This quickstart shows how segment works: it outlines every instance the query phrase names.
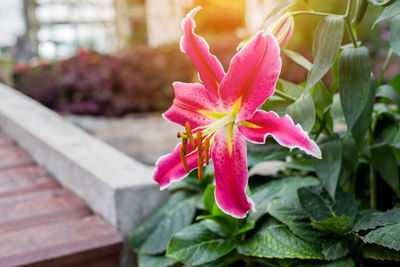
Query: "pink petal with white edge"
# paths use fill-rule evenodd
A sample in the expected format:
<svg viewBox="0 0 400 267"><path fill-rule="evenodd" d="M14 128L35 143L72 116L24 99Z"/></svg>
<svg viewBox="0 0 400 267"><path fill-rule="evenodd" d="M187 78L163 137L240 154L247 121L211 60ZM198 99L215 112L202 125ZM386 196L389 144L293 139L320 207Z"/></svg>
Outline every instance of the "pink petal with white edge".
<svg viewBox="0 0 400 267"><path fill-rule="evenodd" d="M182 22L181 26L184 32L184 34L180 41L181 50L189 55L193 61L199 73L200 80L203 82L206 88L212 91L217 95L218 91L219 84L224 76L225 73L221 64L217 58L210 53L208 44L203 38L199 36L194 33L195 23L193 19L194 16L201 7L197 7L190 11Z"/></svg>
<svg viewBox="0 0 400 267"><path fill-rule="evenodd" d="M183 144L178 144L175 149L175 151L171 153L161 157L156 163L156 169L153 175L153 179L160 185L161 190L166 188L170 183L178 181L186 177L188 174L184 169L183 164L180 157L180 150ZM193 153L192 155L186 156L186 160L190 171L198 167L198 153ZM188 149L189 153L193 150L189 144Z"/></svg>
<svg viewBox="0 0 400 267"><path fill-rule="evenodd" d="M163 115L163 117L170 121L177 123L183 126L188 121L192 129L196 127L206 125L214 121L215 120L201 113L200 111L214 111L219 105L218 100L214 94L205 88L202 84L196 83L185 83L175 82L173 85L175 94L175 98L172 105Z"/></svg>
<svg viewBox="0 0 400 267"><path fill-rule="evenodd" d="M227 109L231 109L241 98L241 102L236 120L238 122L251 118L257 108L269 97L274 93L276 83L280 74L281 68L280 48L275 38L270 34L263 35L260 31L256 36L251 39L233 58L228 71L221 83L219 91L223 106Z"/></svg>
<svg viewBox="0 0 400 267"><path fill-rule="evenodd" d="M245 122L245 125L239 125L238 129L246 139L254 143L264 143L268 135L272 135L275 140L281 145L290 148L288 149L298 148L304 151L308 154L320 159L321 157L321 153L320 149L316 143L308 137L308 135L299 124L294 125L293 121L290 116L286 115L281 118L274 112L266 112L261 110L257 110L253 117Z"/></svg>
<svg viewBox="0 0 400 267"><path fill-rule="evenodd" d="M216 182L215 197L217 205L226 213L237 218L244 218L249 210L255 211L255 207L253 201L245 194L248 178L246 151L246 143L236 128L225 127L217 135L211 150L211 156L213 160L215 169L215 178ZM232 149L230 150L230 145Z"/></svg>

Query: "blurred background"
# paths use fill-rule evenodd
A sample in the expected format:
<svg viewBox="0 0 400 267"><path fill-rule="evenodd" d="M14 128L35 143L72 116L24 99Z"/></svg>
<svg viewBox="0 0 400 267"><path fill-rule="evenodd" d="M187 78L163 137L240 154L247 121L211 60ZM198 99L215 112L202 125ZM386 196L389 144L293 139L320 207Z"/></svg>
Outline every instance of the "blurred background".
<svg viewBox="0 0 400 267"><path fill-rule="evenodd" d="M280 1L276 0L233 0L229 1L217 0L0 0L0 80L62 114L86 115L117 118L129 114L144 114L144 112L159 112L168 108L172 102L173 92L171 85L173 81L191 82L197 80L197 73L188 56L180 52L178 43L182 33L180 27L181 21L189 10L199 5L204 8L196 15L196 33L202 35L209 42L211 51L218 56L227 71L230 60L240 42L260 29L262 23ZM389 36L388 25L383 23L372 29L372 23L382 10L370 7L359 32L359 39L364 41L372 54L371 60L377 61L378 71L385 58ZM321 17L306 15L295 16L295 25L294 34L288 48L297 51L312 61L312 44L314 31ZM307 72L283 55L282 78L300 84L306 80ZM314 10L341 14L345 12L347 0L308 0L309 4ZM115 134L99 133L100 129L109 128L110 124L86 122L74 117L74 121L93 133L124 149L126 144L115 139ZM299 0L290 10L305 10L306 6L303 0ZM394 70L389 69L386 75L391 76ZM397 66L393 63L391 69ZM329 83L329 77L325 80Z"/></svg>

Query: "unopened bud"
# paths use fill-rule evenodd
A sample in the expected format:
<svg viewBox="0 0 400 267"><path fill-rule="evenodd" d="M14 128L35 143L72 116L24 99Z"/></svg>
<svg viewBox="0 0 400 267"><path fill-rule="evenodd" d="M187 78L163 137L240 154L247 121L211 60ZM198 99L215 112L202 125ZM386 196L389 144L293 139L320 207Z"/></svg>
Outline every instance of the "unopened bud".
<svg viewBox="0 0 400 267"><path fill-rule="evenodd" d="M276 22L268 27L267 31L275 36L281 48L283 48L289 43L291 38L293 34L294 24L294 20L293 15L289 12L287 12L281 16Z"/></svg>

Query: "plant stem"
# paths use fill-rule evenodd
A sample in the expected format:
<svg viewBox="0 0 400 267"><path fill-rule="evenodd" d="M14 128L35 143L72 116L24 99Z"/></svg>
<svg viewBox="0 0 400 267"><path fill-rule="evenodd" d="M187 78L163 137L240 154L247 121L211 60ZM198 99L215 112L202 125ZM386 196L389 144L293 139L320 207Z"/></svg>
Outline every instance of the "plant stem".
<svg viewBox="0 0 400 267"><path fill-rule="evenodd" d="M393 55L393 50L394 49L390 48L386 56L382 70L380 74L377 86L379 87L382 83L384 78L384 74L385 74L388 67L391 59Z"/></svg>
<svg viewBox="0 0 400 267"><path fill-rule="evenodd" d="M328 13L315 11L311 10L303 10L299 11L295 11L290 13L293 15L293 16L305 14L316 15L320 16L324 16L337 15L337 14Z"/></svg>
<svg viewBox="0 0 400 267"><path fill-rule="evenodd" d="M348 1L345 17L345 26L350 39L351 39L352 42L354 47L356 48L358 47L357 42L357 40L355 36L352 27L351 18L351 12L354 0L348 0Z"/></svg>
<svg viewBox="0 0 400 267"><path fill-rule="evenodd" d="M296 100L295 98L283 92L276 89L274 94L281 97L282 98L283 98L290 101L295 102Z"/></svg>
<svg viewBox="0 0 400 267"><path fill-rule="evenodd" d="M377 207L377 194L376 181L376 177L374 168L372 164L370 162L370 208L372 209L376 209Z"/></svg>

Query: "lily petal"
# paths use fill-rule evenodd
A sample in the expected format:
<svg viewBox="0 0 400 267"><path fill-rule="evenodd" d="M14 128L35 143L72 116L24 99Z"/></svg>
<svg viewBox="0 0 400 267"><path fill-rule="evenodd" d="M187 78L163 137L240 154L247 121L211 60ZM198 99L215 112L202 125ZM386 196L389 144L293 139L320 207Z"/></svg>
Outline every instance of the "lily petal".
<svg viewBox="0 0 400 267"><path fill-rule="evenodd" d="M206 88L212 91L218 96L218 88L221 81L225 74L222 65L216 57L210 53L208 44L203 38L197 35L193 31L195 27L195 22L193 18L194 16L201 7L197 7L190 11L182 22L181 26L184 32L184 34L180 41L181 51L186 53L190 56L199 72L200 79L204 84Z"/></svg>
<svg viewBox="0 0 400 267"><path fill-rule="evenodd" d="M239 218L245 217L248 211L251 210L255 211L255 207L253 201L247 197L245 192L247 184L248 178L246 155L246 143L236 128L226 127L217 134L214 145L213 143L211 154L214 163L216 184L215 197L217 205L226 213L234 217Z"/></svg>
<svg viewBox="0 0 400 267"><path fill-rule="evenodd" d="M223 106L227 109L238 108L236 123L251 118L257 108L269 97L274 93L276 83L280 74L281 68L280 48L275 38L270 34L263 35L261 31L255 36L233 57L228 71L221 83L219 91Z"/></svg>
<svg viewBox="0 0 400 267"><path fill-rule="evenodd" d="M178 181L186 177L188 174L185 170L182 162L180 156L180 150L183 144L178 144L175 149L175 151L171 153L161 157L156 163L156 169L153 175L153 179L160 185L161 190L165 189L170 183ZM186 160L188 165L189 171L190 171L198 167L198 153L193 153L192 155L186 156ZM194 149L190 147L192 146L188 146L188 154Z"/></svg>
<svg viewBox="0 0 400 267"><path fill-rule="evenodd" d="M299 124L294 125L293 121L290 116L286 115L281 118L274 112L266 112L258 109L252 118L240 124L238 128L241 134L248 140L254 143L264 143L268 135L272 135L275 140L281 145L291 149L298 148L317 158L321 158L321 152L317 144L309 138L307 133L302 128Z"/></svg>
<svg viewBox="0 0 400 267"><path fill-rule="evenodd" d="M175 82L173 85L175 94L175 98L172 105L163 115L163 117L170 121L177 123L184 126L187 121L192 128L208 124L216 120L208 116L204 115L203 111L214 111L219 106L217 97L200 83L187 83Z"/></svg>

